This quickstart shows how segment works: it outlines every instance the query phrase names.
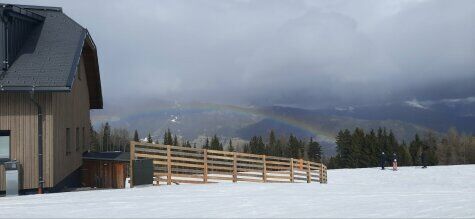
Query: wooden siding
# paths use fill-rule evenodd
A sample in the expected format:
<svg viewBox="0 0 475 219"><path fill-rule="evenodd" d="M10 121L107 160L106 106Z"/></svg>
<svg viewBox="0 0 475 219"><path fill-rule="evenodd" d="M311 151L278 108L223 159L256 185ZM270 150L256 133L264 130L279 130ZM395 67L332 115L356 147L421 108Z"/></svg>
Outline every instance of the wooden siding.
<svg viewBox="0 0 475 219"><path fill-rule="evenodd" d="M35 96L41 105L43 110L43 146L44 157L43 174L46 188L54 186L82 165L82 152L88 149L90 137L89 132L90 128L89 97L86 77L84 63L81 59L71 92L45 93L37 93ZM33 189L38 187L38 170L37 165L38 161L37 152L37 110L35 105L30 101L28 93L0 93L0 130L10 130L11 134L10 138L11 142L11 158L19 161L22 167L22 180L23 184L22 189ZM70 128L71 132L71 154L66 156L66 128ZM2 169L0 169L0 191L4 191L5 189ZM80 144L79 150L76 150L76 128L79 128ZM82 139L82 135L83 127L86 132L84 142ZM86 144L86 148L81 146Z"/></svg>
<svg viewBox="0 0 475 219"><path fill-rule="evenodd" d="M71 173L79 168L82 163L82 153L89 148L82 147L83 143L89 147L90 115L89 95L87 81L83 59L81 59L78 69L78 73L75 77L72 92L68 93L53 93L52 95L54 124L54 168L55 166L54 183L57 184ZM66 156L66 128L69 128L71 133L70 146L71 153ZM79 150L76 150L76 135L79 134L80 142ZM84 135L86 144L82 140L82 133L83 128L88 133ZM76 128L79 128L79 133L76 134Z"/></svg>
<svg viewBox="0 0 475 219"><path fill-rule="evenodd" d="M31 102L29 94L25 93L0 93L0 130L10 130L11 159L18 160L22 168L22 175L23 189L37 188L38 184L38 172L37 165L38 161L37 152L37 136L38 132L37 113L37 107ZM44 149L44 173L45 187L49 187L53 186L53 163L52 158L53 140L52 93L41 93L34 95L41 105L43 110L43 129L44 133L43 137ZM0 190L4 190L4 178L0 182ZM4 175L0 175L1 179Z"/></svg>
<svg viewBox="0 0 475 219"><path fill-rule="evenodd" d="M125 188L126 174L128 163L117 161L91 160L84 160L84 163L82 167L81 174L82 186L88 187L107 188Z"/></svg>

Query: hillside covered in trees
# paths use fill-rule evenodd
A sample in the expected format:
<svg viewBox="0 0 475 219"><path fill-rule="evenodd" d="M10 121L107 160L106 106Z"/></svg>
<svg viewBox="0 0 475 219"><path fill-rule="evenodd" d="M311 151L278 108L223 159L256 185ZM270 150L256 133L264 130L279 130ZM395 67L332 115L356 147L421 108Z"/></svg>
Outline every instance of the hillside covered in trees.
<svg viewBox="0 0 475 219"><path fill-rule="evenodd" d="M237 145L231 138L223 140L216 135L206 138L203 144L199 145L177 136L167 129L162 137L153 139L150 133L142 140L151 143L218 150L223 150L292 158L302 158L326 163L329 168L355 168L376 167L380 165L381 153L385 151L387 162L396 154L399 166L414 166L421 165L421 159L424 155L428 165L438 165L471 164L475 163L475 136L460 134L455 128L451 128L447 134L439 135L429 132L422 135L416 134L410 142L398 141L396 135L390 130L383 128L367 131L361 128L351 131L347 129L339 131L335 141L337 152L335 156L325 156L320 143L311 138L299 138L292 134L288 136L282 135L277 136L274 131L270 130L268 135L264 137L257 135L252 136L249 141L243 145ZM107 123L102 125L98 132L91 130L91 151L128 151L130 140L142 141L137 130L131 135L128 130L120 128L113 128Z"/></svg>

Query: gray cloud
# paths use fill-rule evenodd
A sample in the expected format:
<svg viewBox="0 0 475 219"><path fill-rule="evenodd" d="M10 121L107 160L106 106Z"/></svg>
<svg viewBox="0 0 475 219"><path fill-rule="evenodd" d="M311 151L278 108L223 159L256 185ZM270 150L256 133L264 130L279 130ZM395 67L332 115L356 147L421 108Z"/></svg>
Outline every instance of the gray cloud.
<svg viewBox="0 0 475 219"><path fill-rule="evenodd" d="M54 1L17 1L23 4L41 4L62 6L65 12L90 30L99 49L105 101L138 96L145 98L242 104L282 104L314 107L423 99L432 100L475 96L475 1L469 0L448 1L444 0L423 1L391 0L345 1L338 0L326 1L283 0L275 1L262 0L208 1Z"/></svg>

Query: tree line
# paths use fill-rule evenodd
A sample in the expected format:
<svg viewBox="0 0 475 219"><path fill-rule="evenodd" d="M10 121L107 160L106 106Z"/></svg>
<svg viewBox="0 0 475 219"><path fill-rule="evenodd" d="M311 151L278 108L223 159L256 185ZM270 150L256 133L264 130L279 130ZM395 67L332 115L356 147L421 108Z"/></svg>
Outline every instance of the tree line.
<svg viewBox="0 0 475 219"><path fill-rule="evenodd" d="M204 142L200 147L204 149L224 151L249 153L262 155L284 157L300 159L303 158L315 161L321 161L323 154L321 145L316 141L311 138L307 141L298 138L292 134L287 138L284 136L277 138L274 131L271 130L267 139L266 140L261 136L253 136L249 142L242 147L236 147L230 138L226 149L224 146L220 138L216 135L210 138L206 138ZM172 134L169 129L164 133L163 140L163 144L167 145L189 147L197 148L195 143L192 147L189 141L185 140L179 142L177 136ZM149 132L146 142L151 143L160 144L160 139L153 140ZM134 141L140 141L137 131L134 132Z"/></svg>
<svg viewBox="0 0 475 219"><path fill-rule="evenodd" d="M261 136L252 136L250 141L242 146L235 145L230 138L225 144L217 135L206 139L202 145L191 144L188 140L180 139L167 128L162 139L153 140L150 132L146 138L146 142L195 148L199 147L212 150L223 150L282 157L308 159L314 161L323 161L330 168L353 168L376 167L380 165L381 152L385 152L388 163L392 158L392 154L396 154L399 166L421 165L423 155L428 165L436 165L475 164L475 139L474 135L461 134L454 128L450 128L446 134L436 134L430 131L421 136L417 134L408 144L404 141L399 142L393 132L384 128L381 128L367 132L360 128L351 131L347 129L339 131L336 138L336 155L328 159L324 158L321 145L313 139L300 139L293 135L277 137L272 129L265 138ZM91 137L90 151L129 151L130 140L141 141L137 129L132 136L126 128L113 128L106 122L96 131L91 127L90 133Z"/></svg>
<svg viewBox="0 0 475 219"><path fill-rule="evenodd" d="M128 152L130 147L130 134L128 130L124 128L113 128L108 124L110 123L106 123L102 125L96 132L91 125L90 132L90 151L100 152L107 151L121 151Z"/></svg>
<svg viewBox="0 0 475 219"><path fill-rule="evenodd" d="M455 128L450 129L448 133L440 136L432 132L428 132L422 136L416 134L412 140L408 144L404 141L398 142L393 132L380 127L377 131L371 130L367 132L360 128L356 128L352 133L347 129L339 131L336 140L336 156L331 157L327 162L329 168L354 168L375 167L380 166L381 153L385 153L386 162L391 163L394 155L396 156L399 166L419 166L424 161L426 165L436 165L441 164L445 165L454 164L462 164L475 163L475 137L468 135L459 135Z"/></svg>
<svg viewBox="0 0 475 219"><path fill-rule="evenodd" d="M320 144L312 138L307 141L304 139L300 139L292 134L290 134L288 138L284 136L277 138L273 130L271 130L267 139L265 142L261 136L253 136L248 144L245 144L242 151L245 153L260 154L272 156L301 159L307 159L312 161L316 161L320 162L323 156L322 148Z"/></svg>

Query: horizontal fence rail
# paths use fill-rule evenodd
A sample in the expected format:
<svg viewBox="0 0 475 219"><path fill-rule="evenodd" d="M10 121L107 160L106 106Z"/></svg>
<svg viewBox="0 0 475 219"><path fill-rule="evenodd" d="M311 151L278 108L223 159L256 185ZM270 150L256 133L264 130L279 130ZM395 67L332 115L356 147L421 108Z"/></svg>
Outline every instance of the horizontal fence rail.
<svg viewBox="0 0 475 219"><path fill-rule="evenodd" d="M154 170L154 178L157 184L165 183L169 185L173 183L177 184L186 183L196 184L213 183L225 181L236 182L252 182L275 183L312 182L327 183L327 169L325 165L301 159L288 158L233 152L202 149L165 145L136 142L131 142L130 150L131 154L131 160L144 158L153 160ZM133 171L131 168L131 177L133 177Z"/></svg>

